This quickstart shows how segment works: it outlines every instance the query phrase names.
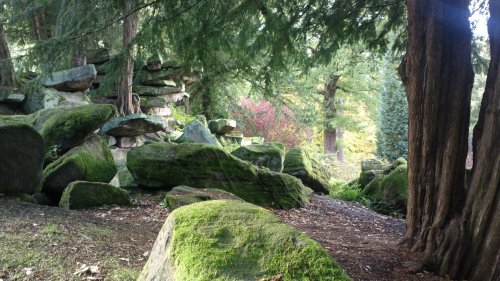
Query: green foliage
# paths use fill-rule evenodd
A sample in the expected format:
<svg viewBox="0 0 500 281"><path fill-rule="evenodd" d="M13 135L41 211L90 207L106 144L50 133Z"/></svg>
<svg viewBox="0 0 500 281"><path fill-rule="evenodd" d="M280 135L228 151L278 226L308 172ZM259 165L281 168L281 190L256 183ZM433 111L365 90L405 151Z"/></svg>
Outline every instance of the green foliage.
<svg viewBox="0 0 500 281"><path fill-rule="evenodd" d="M388 58L383 73L385 79L383 83L382 91L379 103L377 129L377 152L378 156L392 161L400 157L407 158L408 152L408 107L406 95L400 80L396 72L396 63L391 63Z"/></svg>

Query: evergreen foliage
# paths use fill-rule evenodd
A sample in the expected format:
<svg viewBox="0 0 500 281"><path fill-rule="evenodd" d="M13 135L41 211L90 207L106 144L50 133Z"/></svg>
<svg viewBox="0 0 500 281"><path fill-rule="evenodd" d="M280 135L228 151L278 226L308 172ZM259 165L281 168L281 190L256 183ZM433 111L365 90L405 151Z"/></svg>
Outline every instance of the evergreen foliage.
<svg viewBox="0 0 500 281"><path fill-rule="evenodd" d="M377 155L390 161L392 161L400 157L407 158L408 152L408 106L405 92L400 80L396 72L396 64L387 61L383 72L384 80L378 108L377 137Z"/></svg>

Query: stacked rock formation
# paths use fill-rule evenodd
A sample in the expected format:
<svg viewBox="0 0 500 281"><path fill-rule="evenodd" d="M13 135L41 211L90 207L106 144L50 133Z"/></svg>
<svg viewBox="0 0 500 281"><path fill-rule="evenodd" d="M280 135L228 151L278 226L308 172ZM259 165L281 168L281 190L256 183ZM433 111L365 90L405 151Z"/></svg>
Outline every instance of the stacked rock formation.
<svg viewBox="0 0 500 281"><path fill-rule="evenodd" d="M189 94L185 92L185 87L181 80L181 66L175 62L171 61L163 63L160 57L150 57L146 64L142 66L137 62L134 74L134 80L133 91L135 99L140 99L141 111L146 114L162 116L171 116L171 111L168 105L173 103L180 104L178 103L188 104ZM106 75L106 64L115 54L108 49L104 48L90 52L88 62L96 64L97 76L93 83L95 88L98 88L104 80ZM109 99L116 99L117 91L105 91L104 96Z"/></svg>

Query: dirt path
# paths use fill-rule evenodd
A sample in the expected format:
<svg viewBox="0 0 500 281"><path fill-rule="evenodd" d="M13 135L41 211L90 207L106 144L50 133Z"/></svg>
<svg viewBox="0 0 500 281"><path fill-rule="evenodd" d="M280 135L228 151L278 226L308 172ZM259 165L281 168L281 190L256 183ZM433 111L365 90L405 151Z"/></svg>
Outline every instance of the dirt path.
<svg viewBox="0 0 500 281"><path fill-rule="evenodd" d="M160 208L160 197L149 194L137 194L131 207L122 208L114 207L99 208L83 211L68 211L63 209L35 205L0 199L0 281L21 280L115 280L120 281L135 280L147 259L148 252L152 246L159 230L168 214L168 210ZM419 260L418 256L410 255L406 249L398 245L405 230L404 221L378 214L354 203L333 200L326 197L314 196L311 205L306 208L285 211L279 210L273 211L287 223L304 232L317 241L342 265L354 280L407 280L432 281L445 280L427 273L412 273ZM84 265L97 267L97 273L89 269L78 274L80 269L85 269Z"/></svg>
<svg viewBox="0 0 500 281"><path fill-rule="evenodd" d="M410 280L431 281L446 280L426 272L412 272L418 267L420 256L411 253L403 246L398 245L404 236L405 224L403 220L381 215L356 203L331 199L327 197L315 195L308 207L299 209L273 211L288 224L302 231L321 244L346 270L354 280L371 280L376 281L391 280L412 281Z"/></svg>

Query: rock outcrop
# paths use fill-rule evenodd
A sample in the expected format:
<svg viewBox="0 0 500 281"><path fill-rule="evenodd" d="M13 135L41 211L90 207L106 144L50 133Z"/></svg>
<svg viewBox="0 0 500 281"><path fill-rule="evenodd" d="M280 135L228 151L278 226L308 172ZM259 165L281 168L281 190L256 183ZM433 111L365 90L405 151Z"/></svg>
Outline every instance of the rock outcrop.
<svg viewBox="0 0 500 281"><path fill-rule="evenodd" d="M280 208L288 208L308 205L312 190L303 185L301 181L290 175L262 170L257 170L255 166L230 155L220 147L214 145L185 143L181 144L165 143L154 143L131 149L127 156L127 166L139 186L154 190L170 190L176 186L185 185L200 188L217 188L231 193L249 202L259 205Z"/></svg>
<svg viewBox="0 0 500 281"><path fill-rule="evenodd" d="M217 119L213 120L208 121L208 127L212 133L220 135L223 135L233 131L236 127L236 122L235 120L225 119Z"/></svg>
<svg viewBox="0 0 500 281"><path fill-rule="evenodd" d="M201 122L197 120L192 120L189 124L185 126L183 130L183 134L175 141L178 143L197 143L212 144L217 146L221 146L221 145L215 136L212 135L208 128L205 127Z"/></svg>
<svg viewBox="0 0 500 281"><path fill-rule="evenodd" d="M97 72L96 67L92 64L85 65L70 69L56 72L52 73L46 78L41 80L41 84L46 87L53 88L59 91L66 92L82 92L90 88L92 81L96 78Z"/></svg>
<svg viewBox="0 0 500 281"><path fill-rule="evenodd" d="M11 193L23 193L32 194L40 191L42 184L42 174L45 151L44 141L41 135L29 125L2 121L2 117L0 115L0 153L1 157L0 166L0 193L10 194Z"/></svg>
<svg viewBox="0 0 500 281"><path fill-rule="evenodd" d="M65 188L73 181L85 181L109 183L113 178L117 171L113 157L110 150L105 142L100 137L96 136L88 140L80 146L74 148L46 167L43 172L44 178L43 187L42 191L48 194L57 201L61 196Z"/></svg>
<svg viewBox="0 0 500 281"><path fill-rule="evenodd" d="M388 209L402 213L406 213L408 185L408 171L407 164L402 163L387 174L379 174L363 189L362 194L370 197L375 201L384 202L387 206Z"/></svg>
<svg viewBox="0 0 500 281"><path fill-rule="evenodd" d="M301 148L293 148L288 151L285 157L283 173L289 174L298 178L301 179L304 184L312 189L316 192L328 194L329 192L329 183L328 185L329 178L327 175L327 173L321 165L312 159L306 151Z"/></svg>
<svg viewBox="0 0 500 281"><path fill-rule="evenodd" d="M87 208L105 205L130 205L130 201L128 192L122 189L105 183L101 183L81 181L76 181L69 184L65 189L58 206L67 209L85 209Z"/></svg>
<svg viewBox="0 0 500 281"><path fill-rule="evenodd" d="M217 200L193 204L177 209L170 214L158 236L152 250L148 261L137 281L180 280L196 280L200 281L229 280L351 280L339 265L319 244L300 232L285 224L270 211L247 203L229 200Z"/></svg>
<svg viewBox="0 0 500 281"><path fill-rule="evenodd" d="M259 167L264 167L276 172L282 172L285 156L285 150L276 145L272 144L264 144L260 145L256 144L246 146L242 146L237 149L231 153L232 155L249 162Z"/></svg>
<svg viewBox="0 0 500 281"><path fill-rule="evenodd" d="M116 137L133 137L142 135L148 133L153 133L164 130L166 129L165 122L163 118L159 116L155 116L142 114L133 114L131 115L114 117L102 126L100 130L101 133Z"/></svg>

